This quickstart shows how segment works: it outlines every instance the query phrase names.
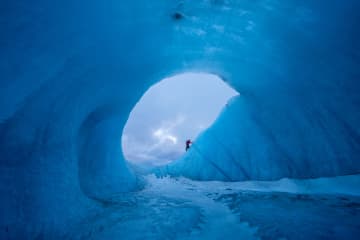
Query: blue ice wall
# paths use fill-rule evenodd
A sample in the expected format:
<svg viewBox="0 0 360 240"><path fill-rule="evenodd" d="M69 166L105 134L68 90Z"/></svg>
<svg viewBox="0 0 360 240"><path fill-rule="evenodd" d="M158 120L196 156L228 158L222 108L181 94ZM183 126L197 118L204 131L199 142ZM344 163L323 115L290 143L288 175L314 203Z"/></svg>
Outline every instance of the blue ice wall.
<svg viewBox="0 0 360 240"><path fill-rule="evenodd" d="M0 184L2 212L0 216L0 238L24 239L28 236L38 236L39 231L49 238L54 237L114 194L135 190L140 183L124 161L120 147L121 132L130 111L141 96L152 84L167 76L184 71L200 71L218 74L242 95L231 102L214 125L197 140L196 144L202 155L191 152L168 169L173 173L200 179L273 179L283 177L315 177L359 172L360 138L360 91L359 1L274 1L270 0L250 1L212 1L208 0L184 1L71 1L17 0L0 2L0 27L2 34L0 41Z"/></svg>
<svg viewBox="0 0 360 240"><path fill-rule="evenodd" d="M152 83L164 76L163 62L167 62L162 47L169 39L172 23L166 4L155 4L112 1L61 1L57 2L41 1L1 1L0 14L0 27L2 31L0 53L0 186L2 211L0 215L0 238L5 240L9 236L15 239L37 238L39 232L57 233L61 232L101 203L112 195L137 189L139 184L136 177L131 173L122 156L120 142L122 130L129 113L136 102Z"/></svg>
<svg viewBox="0 0 360 240"><path fill-rule="evenodd" d="M331 1L331 4L308 1L297 3L290 1L278 3L267 1L251 2L244 1L236 3L237 8L223 7L219 10L229 24L210 25L223 34L213 46L218 58L227 63L224 78L242 95L230 102L215 124L197 139L192 149L181 159L161 170L176 175L182 175L196 179L242 180L251 179L269 180L285 177L304 178L359 173L360 136L359 85L360 61L359 28L360 22L359 3L352 1ZM213 36L210 41L215 41Z"/></svg>

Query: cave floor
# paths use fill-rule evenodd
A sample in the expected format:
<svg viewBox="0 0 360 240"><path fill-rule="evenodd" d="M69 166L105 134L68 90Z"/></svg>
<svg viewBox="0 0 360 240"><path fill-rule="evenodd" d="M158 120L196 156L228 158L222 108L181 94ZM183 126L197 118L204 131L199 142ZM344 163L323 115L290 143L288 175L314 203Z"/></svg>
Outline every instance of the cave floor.
<svg viewBox="0 0 360 240"><path fill-rule="evenodd" d="M360 196L332 192L327 194L326 188L318 194L311 190L311 184L302 190L299 188L294 192L283 190L266 185L258 184L244 187L245 184L216 182L201 182L193 181L183 178L167 178L159 179L153 176L146 177L147 185L142 191L116 197L109 203L104 205L101 211L83 221L64 237L70 239L297 239L360 239ZM295 187L287 185L286 189L292 189Z"/></svg>

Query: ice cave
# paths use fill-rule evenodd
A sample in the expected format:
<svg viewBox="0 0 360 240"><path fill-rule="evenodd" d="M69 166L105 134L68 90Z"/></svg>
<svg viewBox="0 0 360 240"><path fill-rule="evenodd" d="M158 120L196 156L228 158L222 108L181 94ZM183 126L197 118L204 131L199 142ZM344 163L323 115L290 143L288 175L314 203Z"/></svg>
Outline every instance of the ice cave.
<svg viewBox="0 0 360 240"><path fill-rule="evenodd" d="M213 0L99 1L65 0L61 1L29 0L15 0L0 2L0 205L0 239L294 239L360 239L360 0L313 1L245 0ZM215 74L240 94L232 99L213 123L195 139L196 145L177 160L144 173L140 172L125 160L120 140L131 111L147 90L162 79L185 72L199 72Z"/></svg>

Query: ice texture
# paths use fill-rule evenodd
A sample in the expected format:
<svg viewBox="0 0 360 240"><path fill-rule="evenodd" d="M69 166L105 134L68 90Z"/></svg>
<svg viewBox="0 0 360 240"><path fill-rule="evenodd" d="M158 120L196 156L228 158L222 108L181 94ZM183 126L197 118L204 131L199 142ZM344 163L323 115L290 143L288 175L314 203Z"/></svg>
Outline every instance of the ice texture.
<svg viewBox="0 0 360 240"><path fill-rule="evenodd" d="M190 152L177 162L161 170L166 174L181 175L201 180L224 180L229 181L251 179L272 180L284 177L303 178L341 175L358 173L360 169L360 82L360 2L356 0L312 1L243 0L123 1L74 1L16 0L0 2L0 188L1 194L0 239L55 239L63 232L98 208L104 207L111 196L139 189L143 183L124 160L120 144L123 127L131 110L147 89L161 79L182 72L210 72L218 75L241 95L230 102L216 122L196 140Z"/></svg>

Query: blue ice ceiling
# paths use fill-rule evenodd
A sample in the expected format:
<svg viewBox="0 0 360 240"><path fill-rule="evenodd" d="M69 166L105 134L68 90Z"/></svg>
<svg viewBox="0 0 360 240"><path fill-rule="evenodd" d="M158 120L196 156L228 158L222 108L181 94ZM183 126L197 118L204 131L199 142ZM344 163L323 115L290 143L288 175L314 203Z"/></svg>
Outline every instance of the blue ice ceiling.
<svg viewBox="0 0 360 240"><path fill-rule="evenodd" d="M199 71L217 74L242 95L233 100L210 129L197 139L196 148L168 168L169 173L183 175L196 179L239 180L248 179L278 179L284 177L303 178L351 174L360 172L360 45L360 2L356 0L312 1L232 0L153 1L72 1L17 0L0 2L0 27L2 34L0 41L0 183L2 210L0 225L12 226L25 234L43 229L61 230L69 227L76 217L86 214L94 205L93 199L104 201L114 194L136 190L142 183L125 162L119 144L123 127L132 108L149 87L165 77L186 71Z"/></svg>

